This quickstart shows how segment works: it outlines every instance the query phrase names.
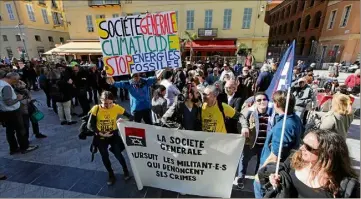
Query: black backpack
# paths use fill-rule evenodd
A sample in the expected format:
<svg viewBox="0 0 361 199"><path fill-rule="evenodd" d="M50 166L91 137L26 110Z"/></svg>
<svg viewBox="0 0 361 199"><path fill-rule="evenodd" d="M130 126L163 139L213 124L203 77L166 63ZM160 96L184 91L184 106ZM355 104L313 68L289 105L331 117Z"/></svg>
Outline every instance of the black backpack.
<svg viewBox="0 0 361 199"><path fill-rule="evenodd" d="M95 153L97 153L98 149L97 148L98 144L98 140L95 135L95 133L89 130L87 126L88 124L88 122L91 116L91 113L86 114L88 115L82 117L81 120L81 124L79 128L79 133L78 138L85 141L88 136L93 136L93 138L92 142L90 146L91 158L91 162L93 162ZM97 117L100 107L99 105L96 105L97 107L96 115Z"/></svg>
<svg viewBox="0 0 361 199"><path fill-rule="evenodd" d="M50 89L50 95L53 100L57 102L62 102L64 99L64 93L62 92L61 91L59 86L60 80L59 80L55 82L52 82Z"/></svg>

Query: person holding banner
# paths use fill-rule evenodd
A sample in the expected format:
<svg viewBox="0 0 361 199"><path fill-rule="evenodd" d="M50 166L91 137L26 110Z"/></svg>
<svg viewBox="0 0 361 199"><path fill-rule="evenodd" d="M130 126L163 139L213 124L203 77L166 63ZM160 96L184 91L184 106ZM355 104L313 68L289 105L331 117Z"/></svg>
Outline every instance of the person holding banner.
<svg viewBox="0 0 361 199"><path fill-rule="evenodd" d="M242 135L248 137L249 132L246 121L243 115L237 112L230 106L226 103L221 102L216 99L219 93L217 86L212 85L207 86L202 95L203 97L202 114L201 112L202 120L202 130L208 132L228 133L225 125L225 121L227 118L231 119L237 119L241 126L242 130Z"/></svg>
<svg viewBox="0 0 361 199"><path fill-rule="evenodd" d="M134 117L134 121L140 123L142 119L147 124L152 124L151 109L151 96L150 92L151 90L151 86L155 84L157 81L157 77L141 78L139 74L132 74L132 79L131 80L123 81L118 81L113 84L116 88L120 88L127 89L129 93L130 99L131 113Z"/></svg>
<svg viewBox="0 0 361 199"><path fill-rule="evenodd" d="M177 128L186 130L201 131L202 128L201 123L201 108L197 105L198 101L197 94L197 88L190 83L188 83L184 89L183 87L182 93L176 100L173 104L166 112L163 116L161 120L163 125L168 126L170 122L176 122Z"/></svg>
<svg viewBox="0 0 361 199"><path fill-rule="evenodd" d="M294 112L295 103L296 101L294 96L290 93L288 108L286 111L287 95L287 91L279 90L273 94L273 98L274 108L276 115L274 118L274 124L271 130L267 135L262 151L259 169L271 162L276 162L278 158L280 158L282 162L288 157L292 149L298 149L302 135L304 130L301 120ZM264 193L259 182L257 175L254 182L254 190L256 198L262 198ZM283 122L285 113L286 115L286 126L285 124L283 143L280 142L281 138ZM282 157L278 157L277 157L279 149L280 144L282 144Z"/></svg>
<svg viewBox="0 0 361 199"><path fill-rule="evenodd" d="M122 166L125 180L129 180L130 176L125 160L122 154L122 152L125 148L124 144L120 136L118 131L117 124L117 119L118 115L123 115L127 117L131 120L132 116L122 107L114 103L115 98L112 93L108 91L104 91L100 97L101 105L95 105L90 111L91 115L88 122L87 126L89 130L95 133L93 143L98 149L101 155L103 163L107 170L109 175L109 178L107 182L108 185L113 185L116 180L115 175L110 162L108 148L110 144L111 147L111 151L115 156ZM122 121L120 118L118 121Z"/></svg>
<svg viewBox="0 0 361 199"><path fill-rule="evenodd" d="M316 129L311 131L304 137L302 145L294 154L290 155L284 163L282 169L280 168L279 175L275 175L274 163L267 165L265 169L259 172L260 176L263 176L261 181L266 185L267 180L272 185L267 192L265 197L298 198L360 198L360 185L357 173L352 167L348 147L345 140L342 135L332 131Z"/></svg>

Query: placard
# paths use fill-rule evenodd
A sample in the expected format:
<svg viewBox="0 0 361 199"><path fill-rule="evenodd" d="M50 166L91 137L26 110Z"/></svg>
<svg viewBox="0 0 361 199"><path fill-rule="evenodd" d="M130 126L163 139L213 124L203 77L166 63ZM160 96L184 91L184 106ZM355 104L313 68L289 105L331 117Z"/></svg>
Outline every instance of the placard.
<svg viewBox="0 0 361 199"><path fill-rule="evenodd" d="M235 174L237 169L239 160L245 143L245 138L236 134L226 134L194 131L178 130L131 122L120 122L118 126L121 136L125 144L127 153L130 161L135 180L139 190L146 186L154 187L186 194L214 197L230 198Z"/></svg>
<svg viewBox="0 0 361 199"><path fill-rule="evenodd" d="M116 18L106 19L97 19L97 27L103 55L103 60L106 70L108 76L117 76L159 70L166 68L174 68L181 67L181 58L179 38L177 33L178 31L176 14L173 10L168 12L150 13L141 15L125 16L121 16Z"/></svg>

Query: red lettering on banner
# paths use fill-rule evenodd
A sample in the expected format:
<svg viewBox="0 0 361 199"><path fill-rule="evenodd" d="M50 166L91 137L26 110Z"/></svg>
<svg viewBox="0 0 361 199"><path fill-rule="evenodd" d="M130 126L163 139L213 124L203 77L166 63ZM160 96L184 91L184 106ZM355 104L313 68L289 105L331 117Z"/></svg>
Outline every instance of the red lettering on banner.
<svg viewBox="0 0 361 199"><path fill-rule="evenodd" d="M149 31L149 26L148 19L150 15L148 14L143 18L141 19L140 24L140 29L142 34L147 35L148 35Z"/></svg>
<svg viewBox="0 0 361 199"><path fill-rule="evenodd" d="M176 33L175 29L175 25L176 21L174 19L173 21L173 16L177 14L175 12L171 12L173 13L170 13L170 18L172 30L171 33L172 31L171 35L172 34Z"/></svg>
<svg viewBox="0 0 361 199"><path fill-rule="evenodd" d="M133 61L133 59L131 55L125 55L125 57L127 64L127 71L129 71L128 73L130 74L132 72L130 72L130 68L129 63L132 63Z"/></svg>
<svg viewBox="0 0 361 199"><path fill-rule="evenodd" d="M172 34L176 33L175 29L175 25L176 21L171 18L177 13L173 12L172 13L168 13L162 14L158 13L154 14L147 14L140 22L140 31L145 35L153 35L157 36L161 35Z"/></svg>
<svg viewBox="0 0 361 199"><path fill-rule="evenodd" d="M109 60L113 58L114 57L110 57L106 59L106 64L112 68L111 70L112 72L111 73L107 73L107 75L113 76L114 74L114 70L112 66L109 62ZM106 70L107 72L109 71L107 70Z"/></svg>
<svg viewBox="0 0 361 199"><path fill-rule="evenodd" d="M119 59L119 65L117 65L117 69L119 66L119 69L121 73L122 74L126 74L127 70L127 63L125 58L123 57L125 56L120 56Z"/></svg>

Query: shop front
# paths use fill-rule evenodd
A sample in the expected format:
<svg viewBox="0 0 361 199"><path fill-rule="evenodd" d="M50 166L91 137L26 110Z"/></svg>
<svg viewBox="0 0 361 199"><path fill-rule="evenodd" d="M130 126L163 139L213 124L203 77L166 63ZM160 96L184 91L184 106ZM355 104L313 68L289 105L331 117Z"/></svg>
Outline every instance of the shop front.
<svg viewBox="0 0 361 199"><path fill-rule="evenodd" d="M236 44L235 46L236 40L222 40L212 39L210 40L194 40L196 41L186 43L185 48L185 50L183 54L183 58L191 56L190 55L191 47L193 50L193 54L192 56L196 58L200 58L204 60L208 57L219 56L223 57L234 56L237 49Z"/></svg>

